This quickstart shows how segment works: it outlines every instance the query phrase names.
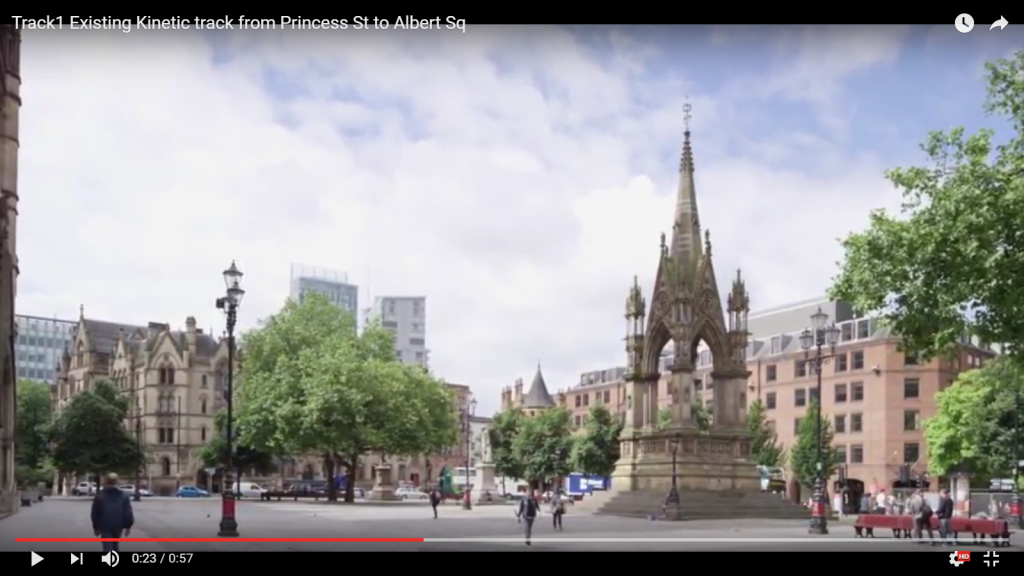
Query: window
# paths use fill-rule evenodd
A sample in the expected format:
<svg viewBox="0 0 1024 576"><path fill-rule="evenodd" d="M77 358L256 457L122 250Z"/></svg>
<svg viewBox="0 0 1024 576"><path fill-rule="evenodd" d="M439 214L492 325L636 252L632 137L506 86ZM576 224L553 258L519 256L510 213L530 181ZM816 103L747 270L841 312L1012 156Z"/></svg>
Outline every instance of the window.
<svg viewBox="0 0 1024 576"><path fill-rule="evenodd" d="M904 378L904 386L903 395L905 399L919 398L919 392L920 382L918 378Z"/></svg>
<svg viewBox="0 0 1024 576"><path fill-rule="evenodd" d="M423 324L418 322L414 322L412 325L412 331L415 332L422 332L423 330Z"/></svg>
<svg viewBox="0 0 1024 576"><path fill-rule="evenodd" d="M174 428L158 428L158 442L161 444L170 444L174 443Z"/></svg>
<svg viewBox="0 0 1024 576"><path fill-rule="evenodd" d="M844 352L836 354L835 359L835 373L844 372L848 370L847 363L847 354Z"/></svg>
<svg viewBox="0 0 1024 576"><path fill-rule="evenodd" d="M390 320L386 320L382 322L382 327L385 329L393 330L397 329L398 325L396 321Z"/></svg>
<svg viewBox="0 0 1024 576"><path fill-rule="evenodd" d="M589 406L589 402L590 396L589 394L584 394L582 397L582 402L584 407Z"/></svg>
<svg viewBox="0 0 1024 576"><path fill-rule="evenodd" d="M582 406L582 398L580 395L576 395L574 403L576 408L578 408Z"/></svg>
<svg viewBox="0 0 1024 576"><path fill-rule="evenodd" d="M777 380L777 366L774 364L770 364L766 366L766 381L773 382Z"/></svg>
<svg viewBox="0 0 1024 576"><path fill-rule="evenodd" d="M766 395L766 409L776 409L776 392L768 392Z"/></svg>
<svg viewBox="0 0 1024 576"><path fill-rule="evenodd" d="M844 382L839 384L835 384L834 389L834 403L843 403L847 401L847 386Z"/></svg>
<svg viewBox="0 0 1024 576"><path fill-rule="evenodd" d="M208 379L207 375L202 375L201 378L201 387L204 388L208 388Z"/></svg>
<svg viewBox="0 0 1024 576"><path fill-rule="evenodd" d="M863 319L856 322L856 339L867 339L870 335L870 330L869 323L867 319Z"/></svg>
<svg viewBox="0 0 1024 576"><path fill-rule="evenodd" d="M426 341L422 338L410 338L409 341L409 345L412 346L424 346Z"/></svg>
<svg viewBox="0 0 1024 576"><path fill-rule="evenodd" d="M841 464L845 464L847 461L847 450L845 445L836 445L834 447L836 454L836 461Z"/></svg>
<svg viewBox="0 0 1024 576"><path fill-rule="evenodd" d="M201 439L202 443L207 441L207 431L206 427L202 427L201 430Z"/></svg>
<svg viewBox="0 0 1024 576"><path fill-rule="evenodd" d="M834 418L834 433L846 433L846 415L836 415Z"/></svg>
<svg viewBox="0 0 1024 576"><path fill-rule="evenodd" d="M857 464L863 463L864 459L864 451L862 445L851 445L849 453L849 462Z"/></svg>
<svg viewBox="0 0 1024 576"><path fill-rule="evenodd" d="M800 428L802 420L801 418L795 418L794 421L794 435L799 435L800 431Z"/></svg>
<svg viewBox="0 0 1024 576"><path fill-rule="evenodd" d="M904 353L904 366L915 366L919 365L919 361L916 355L912 353Z"/></svg>
<svg viewBox="0 0 1024 576"><path fill-rule="evenodd" d="M807 362L803 360L795 360L794 363L794 372L797 377L807 377Z"/></svg>
<svg viewBox="0 0 1024 576"><path fill-rule="evenodd" d="M841 331L840 336L841 342L847 342L853 339L852 328L852 323L848 322L840 324L840 329Z"/></svg>
<svg viewBox="0 0 1024 576"><path fill-rule="evenodd" d="M580 415L576 415L575 417L574 415L574 424L577 428L581 426L581 417Z"/></svg>
<svg viewBox="0 0 1024 576"><path fill-rule="evenodd" d="M780 354L782 346L781 336L773 336L770 341L770 354Z"/></svg>
<svg viewBox="0 0 1024 576"><path fill-rule="evenodd" d="M903 421L904 431L915 431L920 429L920 412L916 410L905 410L903 416Z"/></svg>
<svg viewBox="0 0 1024 576"><path fill-rule="evenodd" d="M201 400L200 405L200 413L205 415L207 412L208 407L207 404L207 400L204 396Z"/></svg>
<svg viewBox="0 0 1024 576"><path fill-rule="evenodd" d="M917 443L905 443L903 448L904 456L904 463L911 464L916 464L920 457L920 445Z"/></svg>
<svg viewBox="0 0 1024 576"><path fill-rule="evenodd" d="M610 403L611 399L611 397L610 390L607 390L603 392L603 403L606 404Z"/></svg>
<svg viewBox="0 0 1024 576"><path fill-rule="evenodd" d="M854 382L850 384L851 392L851 401L863 401L864 397L864 387L863 382Z"/></svg>
<svg viewBox="0 0 1024 576"><path fill-rule="evenodd" d="M852 353L852 370L862 370L864 367L864 351L856 351Z"/></svg>
<svg viewBox="0 0 1024 576"><path fill-rule="evenodd" d="M850 428L851 432L862 432L863 418L861 413L855 413L850 415Z"/></svg>
<svg viewBox="0 0 1024 576"><path fill-rule="evenodd" d="M805 389L796 389L794 397L794 406L799 407L806 406L807 401Z"/></svg>
<svg viewBox="0 0 1024 576"><path fill-rule="evenodd" d="M818 402L820 401L819 394L817 388L810 388L808 392L809 392L809 395L811 402Z"/></svg>

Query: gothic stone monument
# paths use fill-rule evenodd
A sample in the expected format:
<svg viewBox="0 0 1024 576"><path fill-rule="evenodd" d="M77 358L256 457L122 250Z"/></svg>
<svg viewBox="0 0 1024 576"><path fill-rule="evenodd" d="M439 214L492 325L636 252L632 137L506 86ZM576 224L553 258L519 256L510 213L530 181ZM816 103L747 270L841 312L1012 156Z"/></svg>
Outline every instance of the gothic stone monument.
<svg viewBox="0 0 1024 576"><path fill-rule="evenodd" d="M629 328L626 340L628 357L625 422L620 441L620 455L612 479L611 495L597 513L679 520L702 518L758 517L804 518L804 512L774 496L761 494L758 474L751 453L751 438L746 428L745 395L750 373L746 368L748 294L738 271L724 311L713 267L709 233L702 234L698 215L687 104L687 120L671 243L667 243L663 233L655 284L649 309L636 278L627 299L626 317ZM701 432L693 418L695 360L700 339L706 343L712 355L714 388L711 431ZM658 428L659 356L669 342L675 347L674 362L670 367L671 423L666 429ZM678 497L668 498L672 485L673 445L676 449Z"/></svg>

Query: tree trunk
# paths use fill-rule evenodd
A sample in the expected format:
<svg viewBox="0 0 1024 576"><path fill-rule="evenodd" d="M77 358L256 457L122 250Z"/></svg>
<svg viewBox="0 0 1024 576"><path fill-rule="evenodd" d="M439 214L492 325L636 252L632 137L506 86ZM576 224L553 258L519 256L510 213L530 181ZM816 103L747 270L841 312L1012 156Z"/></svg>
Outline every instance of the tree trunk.
<svg viewBox="0 0 1024 576"><path fill-rule="evenodd" d="M344 461L343 464L346 470L346 487L344 497L344 502L349 503L354 503L354 492L358 462L358 455L356 456L351 456Z"/></svg>
<svg viewBox="0 0 1024 576"><path fill-rule="evenodd" d="M328 484L327 485L327 497L329 502L337 502L337 486L335 480L335 464L334 456L329 453L324 453L324 466Z"/></svg>

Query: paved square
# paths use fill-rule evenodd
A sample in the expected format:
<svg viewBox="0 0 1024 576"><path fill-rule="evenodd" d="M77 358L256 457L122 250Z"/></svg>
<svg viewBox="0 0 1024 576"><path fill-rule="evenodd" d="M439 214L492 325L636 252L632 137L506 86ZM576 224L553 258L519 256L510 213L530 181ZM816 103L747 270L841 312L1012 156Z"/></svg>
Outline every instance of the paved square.
<svg viewBox="0 0 1024 576"><path fill-rule="evenodd" d="M563 533L553 530L549 515L542 515L535 523L533 547L524 546L522 529L515 519L512 505L481 506L465 512L456 503L440 506L440 519L434 520L429 506L421 503L346 504L238 501L238 519L241 536L251 538L428 538L442 541L417 543L252 543L226 539L213 543L184 543L124 542L122 552L161 551L201 552L208 551L315 551L366 550L389 551L476 551L491 550L622 551L645 550L711 551L898 550L933 551L937 549L880 535L878 539L851 541L854 531L849 523L833 523L830 536L809 537L806 522L761 520L658 522L568 512ZM99 551L100 543L16 543L15 538L91 538L90 498L51 498L0 521L0 549L45 552ZM134 504L136 523L132 538L216 538L220 513L219 499L150 498ZM960 546L956 549L987 550L992 546ZM1008 552L1021 548L1002 548Z"/></svg>

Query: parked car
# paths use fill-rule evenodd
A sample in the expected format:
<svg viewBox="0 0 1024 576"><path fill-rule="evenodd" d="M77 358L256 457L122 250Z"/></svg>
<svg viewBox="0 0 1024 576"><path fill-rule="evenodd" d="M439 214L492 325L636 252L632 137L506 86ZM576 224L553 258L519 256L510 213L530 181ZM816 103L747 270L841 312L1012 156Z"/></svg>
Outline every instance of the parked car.
<svg viewBox="0 0 1024 576"><path fill-rule="evenodd" d="M119 487L123 492L130 495L134 495L136 491L135 485L127 484ZM153 496L152 492L144 488L139 487L138 491L140 496L145 497L149 497Z"/></svg>
<svg viewBox="0 0 1024 576"><path fill-rule="evenodd" d="M252 498L259 499L263 493L268 491L256 484L247 482L242 482L238 484L236 492L237 497L242 498Z"/></svg>
<svg viewBox="0 0 1024 576"><path fill-rule="evenodd" d="M429 495L413 488L400 488L395 491L395 495L400 497L403 500L425 500L429 499Z"/></svg>
<svg viewBox="0 0 1024 576"><path fill-rule="evenodd" d="M84 482L78 484L72 491L72 495L77 496L81 496L96 495L96 484L89 482Z"/></svg>
<svg viewBox="0 0 1024 576"><path fill-rule="evenodd" d="M194 486L181 486L176 493L176 497L181 498L204 498L209 497L209 493L206 491Z"/></svg>

